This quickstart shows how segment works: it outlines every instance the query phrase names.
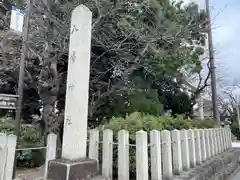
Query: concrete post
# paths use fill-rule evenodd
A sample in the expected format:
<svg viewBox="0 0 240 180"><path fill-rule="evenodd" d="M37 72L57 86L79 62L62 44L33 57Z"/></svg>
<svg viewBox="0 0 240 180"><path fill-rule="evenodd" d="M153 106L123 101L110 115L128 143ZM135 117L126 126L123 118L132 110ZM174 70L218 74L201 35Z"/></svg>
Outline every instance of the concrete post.
<svg viewBox="0 0 240 180"><path fill-rule="evenodd" d="M161 143L161 139L160 132L156 130L152 130L150 133L150 137L151 151L151 179L154 180L162 180L162 159L161 154L162 156Z"/></svg>
<svg viewBox="0 0 240 180"><path fill-rule="evenodd" d="M190 165L193 169L196 165L196 161L195 148L195 142L194 131L190 129L191 130L188 130L189 147L189 155L190 161Z"/></svg>
<svg viewBox="0 0 240 180"><path fill-rule="evenodd" d="M138 131L136 134L136 172L136 179L139 180L148 180L148 147L147 132L143 131Z"/></svg>
<svg viewBox="0 0 240 180"><path fill-rule="evenodd" d="M182 156L183 170L188 171L190 169L190 165L189 150L189 144L188 131L186 130L181 130L180 134L181 138L181 150Z"/></svg>
<svg viewBox="0 0 240 180"><path fill-rule="evenodd" d="M179 175L182 171L182 159L181 146L180 131L178 130L174 130L171 132L172 142L172 152L174 152L173 155L173 170L174 174Z"/></svg>
<svg viewBox="0 0 240 180"><path fill-rule="evenodd" d="M196 164L200 165L202 161L201 146L200 138L200 134L199 129L194 129L195 144L195 150L196 160Z"/></svg>
<svg viewBox="0 0 240 180"><path fill-rule="evenodd" d="M161 132L162 144L162 157L163 173L163 179L172 179L173 175L172 158L171 139L171 135L170 131L166 130L165 130Z"/></svg>
<svg viewBox="0 0 240 180"><path fill-rule="evenodd" d="M129 132L125 130L122 130L118 132L118 179L129 180Z"/></svg>

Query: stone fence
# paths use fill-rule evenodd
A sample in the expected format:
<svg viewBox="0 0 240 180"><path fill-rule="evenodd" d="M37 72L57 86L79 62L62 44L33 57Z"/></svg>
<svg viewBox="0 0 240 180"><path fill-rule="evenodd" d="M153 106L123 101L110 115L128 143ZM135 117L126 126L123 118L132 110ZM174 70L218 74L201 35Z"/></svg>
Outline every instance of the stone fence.
<svg viewBox="0 0 240 180"><path fill-rule="evenodd" d="M54 134L49 134L47 140L47 146L45 147L33 147L29 148L17 149L16 148L17 137L14 135L8 135L1 133L0 134L0 180L12 180L14 169L14 165L15 153L18 151L36 150L39 149L46 149L46 153L45 170L45 174L41 175L44 176L39 178L42 179L46 179L47 175L47 172L48 162L56 158L57 142L57 136Z"/></svg>
<svg viewBox="0 0 240 180"><path fill-rule="evenodd" d="M114 138L112 130L108 130L100 131L96 129L89 131L88 148L88 158L99 160L101 176L107 179L112 179L113 173L113 157L115 157L113 153L114 146L117 146L117 156L115 160L117 163L118 174L117 175L119 180L129 180L130 161L129 156L130 153L129 148L135 148L136 180L147 180L151 178L153 180L169 180L180 177L184 173L188 172L202 164L205 164L213 158L225 153L231 148L231 132L229 128L215 128L213 129L203 129L175 130L171 131L165 130L162 131L152 130L149 134L144 131L138 131L135 135L135 144L129 144L129 132L125 130L119 131L117 135L117 142L112 141ZM2 163L0 165L0 180L11 180L12 178L16 141L16 136L12 135L7 136L4 134L0 134L0 158ZM56 145L57 137L53 134L48 135L48 141L46 149L46 164L45 179L47 174L47 165L49 161L55 159L56 155ZM99 152L102 152L100 160L99 158ZM100 144L102 144L102 149L99 151Z"/></svg>
<svg viewBox="0 0 240 180"><path fill-rule="evenodd" d="M113 145L118 145L118 180L129 180L129 147L134 146L136 149L136 180L148 180L150 176L152 180L168 180L172 179L176 176L181 175L182 172L187 171L224 152L231 148L231 132L229 128L217 128L214 129L175 130L171 131L165 130L160 132L156 130L151 131L149 135L146 131L140 131L136 132L136 144L129 144L129 133L125 130L118 131L118 142L113 142L113 132L110 130L104 130L102 142L103 143L102 156L102 176L108 179L112 179L113 157ZM89 158L98 159L99 131L97 130L91 130L89 136ZM148 151L150 148L150 158ZM149 171L149 161L151 168Z"/></svg>

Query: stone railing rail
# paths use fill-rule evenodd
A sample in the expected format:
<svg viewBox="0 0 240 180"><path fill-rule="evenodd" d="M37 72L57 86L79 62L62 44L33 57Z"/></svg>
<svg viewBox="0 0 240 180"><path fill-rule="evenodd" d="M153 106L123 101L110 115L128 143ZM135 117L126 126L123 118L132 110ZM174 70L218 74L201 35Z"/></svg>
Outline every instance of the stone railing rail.
<svg viewBox="0 0 240 180"><path fill-rule="evenodd" d="M162 131L152 130L149 135L146 131L138 131L135 136L136 140L136 144L129 144L129 132L125 130L119 131L117 135L117 142L113 142L113 131L108 129L102 131L96 130L98 129L89 130L88 149L88 158L99 160L99 144L102 143L102 161L100 163L101 176L107 179L112 179L113 173L113 150L114 146L117 146L118 151L118 180L129 180L129 170L130 166L129 157L129 148L131 147L136 150L136 163L136 180L148 180L150 176L152 180L168 180L173 179L201 165L227 151L231 148L231 132L229 128L215 128L213 129L200 129L178 130L169 131L165 130ZM15 149L16 143L16 135L10 135L0 134L0 158L2 163L0 165L0 180L11 180L12 178L14 160L15 152L20 149ZM56 158L56 148L57 136L51 133L48 137L47 146L38 148L46 148L46 162L45 179L47 175L47 166L49 161ZM149 170L149 161L151 165ZM103 136L99 136L101 132Z"/></svg>

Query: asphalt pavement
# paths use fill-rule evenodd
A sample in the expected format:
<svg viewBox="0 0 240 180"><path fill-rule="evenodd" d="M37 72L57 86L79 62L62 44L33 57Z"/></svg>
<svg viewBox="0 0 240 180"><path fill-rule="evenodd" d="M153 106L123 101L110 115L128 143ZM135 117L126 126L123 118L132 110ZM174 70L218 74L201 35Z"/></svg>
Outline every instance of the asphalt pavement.
<svg viewBox="0 0 240 180"><path fill-rule="evenodd" d="M240 142L232 142L232 147L235 148L240 148ZM232 180L240 180L240 171L231 179Z"/></svg>
<svg viewBox="0 0 240 180"><path fill-rule="evenodd" d="M240 172L239 172L234 176L235 177L230 180L240 180Z"/></svg>

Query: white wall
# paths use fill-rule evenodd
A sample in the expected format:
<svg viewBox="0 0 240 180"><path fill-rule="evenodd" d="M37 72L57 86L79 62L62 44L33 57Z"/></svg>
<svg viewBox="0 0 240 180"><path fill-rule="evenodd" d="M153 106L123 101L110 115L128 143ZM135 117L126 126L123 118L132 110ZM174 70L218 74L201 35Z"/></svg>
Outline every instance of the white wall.
<svg viewBox="0 0 240 180"><path fill-rule="evenodd" d="M205 9L205 0L183 0L184 2L184 4L188 4L189 3L194 2L198 4L199 4L200 9ZM180 0L175 0L178 1L182 1Z"/></svg>

